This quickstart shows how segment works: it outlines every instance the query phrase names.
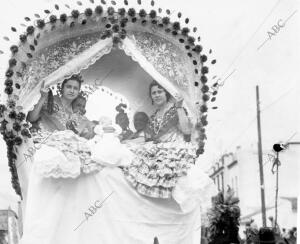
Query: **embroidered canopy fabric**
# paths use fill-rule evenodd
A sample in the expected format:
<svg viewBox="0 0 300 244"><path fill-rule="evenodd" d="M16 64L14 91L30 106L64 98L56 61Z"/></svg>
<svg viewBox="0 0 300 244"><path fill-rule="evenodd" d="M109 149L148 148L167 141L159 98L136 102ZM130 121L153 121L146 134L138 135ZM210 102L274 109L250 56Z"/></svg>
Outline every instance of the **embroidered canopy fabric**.
<svg viewBox="0 0 300 244"><path fill-rule="evenodd" d="M186 178L182 177L176 185L172 200L158 199L151 200L138 194L126 181L119 167L106 167L101 171L94 174L81 175L72 179L58 179L41 177L32 169L36 166L34 158L24 159L23 154L36 150L25 117L39 100L42 84L51 89L74 74L83 73L86 85L94 86L95 76L103 76L104 72L116 67L120 69L114 79L110 77L105 80L106 89L123 95L134 111L149 111L151 104L148 94L149 83L154 79L159 83L178 101L183 100L194 123L194 133L199 133L198 142L198 155L204 152L205 128L207 124L207 103L215 94L209 92L207 73L209 69L204 64L209 58L202 53L202 47L190 33L188 26L181 27L182 22L189 23L188 19L182 20L178 12L178 21L170 22L170 11L166 10L167 16L161 16L162 10L151 9L148 13L142 9L138 12L132 8L127 9L123 8L115 9L116 1L111 1L112 6L103 9L107 1L101 0L101 5L86 9L83 14L74 9L69 17L63 13L58 16L52 15L36 20L32 26L27 26L26 33L20 36L20 43L10 47L12 54L6 74L5 90L7 102L0 105L1 132L7 144L9 165L11 170L13 187L23 200L22 204L25 214L24 220L25 226L22 244L59 243L115 243L121 240L125 243L151 243L157 234L161 243L199 243L200 201L208 198L214 192L210 190L211 180L203 175L189 172ZM100 214L91 219L92 228L87 224L75 233L73 228L82 217L82 210L95 200L105 198L111 191L115 194L106 205L107 210L103 216ZM128 232L141 227L145 228L134 235ZM131 59L124 59L120 52L124 53ZM129 73L133 75L126 80L123 78ZM96 4L94 0L89 0L92 5ZM56 3L55 10L61 10ZM48 15L51 10L44 10ZM152 7L156 4L151 0ZM128 0L123 3L128 6ZM25 21L31 21L26 16ZM81 7L81 2L76 2Z"/></svg>
<svg viewBox="0 0 300 244"><path fill-rule="evenodd" d="M113 48L113 38L100 39L103 32L99 32L76 36L61 40L51 45L51 41L40 38L40 42L44 47L36 52L33 58L29 60L27 64L23 64L22 77L17 77L17 81L21 86L20 93L14 94L18 96L18 105L23 107L24 112L28 112L39 99L39 91L42 80L49 87L61 82L66 78L85 69L87 69L104 55L108 54ZM199 89L194 89L194 81L196 78L194 72L194 66L183 50L170 40L163 35L159 35L156 33L148 33L135 27L132 31L128 31L125 39L117 46L135 61L152 77L160 83L177 99L183 98L193 115L200 119L199 106L201 102L201 98ZM142 95L138 93L129 96L135 98ZM86 80L85 84L92 83L92 80ZM132 90L129 85L128 90ZM110 87L109 83L105 86ZM44 46L42 42L46 42ZM148 86L147 82L144 86Z"/></svg>

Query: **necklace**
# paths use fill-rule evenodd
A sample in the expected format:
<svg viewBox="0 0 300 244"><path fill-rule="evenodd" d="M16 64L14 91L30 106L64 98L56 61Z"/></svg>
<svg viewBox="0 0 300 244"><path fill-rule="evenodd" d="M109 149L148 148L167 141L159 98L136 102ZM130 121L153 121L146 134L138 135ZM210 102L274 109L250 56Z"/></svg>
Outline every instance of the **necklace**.
<svg viewBox="0 0 300 244"><path fill-rule="evenodd" d="M158 133L159 133L162 127L163 121L164 121L162 117L161 119L155 118L155 121L153 129L156 136Z"/></svg>
<svg viewBox="0 0 300 244"><path fill-rule="evenodd" d="M67 129L75 128L77 126L78 122L76 119L76 117L74 117L72 112L70 112L70 110L66 108L66 107L63 103L62 99L60 97L60 102L63 110L62 113L63 113L62 116L64 124Z"/></svg>
<svg viewBox="0 0 300 244"><path fill-rule="evenodd" d="M153 132L154 130L155 135L159 135L158 134L163 126L164 126L165 115L170 108L170 105L168 104L162 109L160 110L164 112L161 112L161 116L158 116L158 111L159 113L160 109L157 110L155 114L154 121Z"/></svg>
<svg viewBox="0 0 300 244"><path fill-rule="evenodd" d="M63 109L64 114L68 116L68 120L71 116L73 114L69 112L71 111L65 107L63 102L61 98L60 97L60 101Z"/></svg>

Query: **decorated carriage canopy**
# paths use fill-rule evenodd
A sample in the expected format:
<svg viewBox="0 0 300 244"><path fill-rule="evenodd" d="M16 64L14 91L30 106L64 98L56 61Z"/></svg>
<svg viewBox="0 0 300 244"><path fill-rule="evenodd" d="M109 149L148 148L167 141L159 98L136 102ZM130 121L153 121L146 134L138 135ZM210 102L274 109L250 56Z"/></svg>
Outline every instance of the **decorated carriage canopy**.
<svg viewBox="0 0 300 244"><path fill-rule="evenodd" d="M6 104L2 104L0 108L1 132L7 144L9 164L13 178L12 183L17 193L21 195L16 165L18 158L17 148L24 142L29 143L31 136L29 129L30 125L26 120L26 115L38 101L41 95L40 91L42 84L55 90L56 85L75 74L82 74L84 81L82 88L90 98L100 90L117 97L133 111L151 111L151 103L148 89L150 82L155 80L170 93L175 102L183 100L196 129L200 132L198 154L204 153L205 127L207 123L207 103L215 100L216 92L212 93L209 89L207 76L208 70L206 63L214 64L216 61L203 54L200 37L196 38L191 35L191 30L186 26L189 22L188 18L184 19L181 13L177 14L178 20L172 23L170 19L170 10L155 9L155 2L151 1L152 10L147 12L143 9L137 10L128 6L128 0L124 1L123 7L117 8L115 0L108 3L102 0L100 5L90 0L90 6L82 13L75 9L71 11L71 15L67 16L59 5L53 6L60 15L53 15L50 10L45 10L46 18L35 20L33 25L28 25L25 33L20 35L20 43L10 48L12 54L9 63L9 67L6 72L5 89L7 96ZM97 109L105 108L106 104L99 104ZM28 17L24 17L27 22L32 20ZM12 31L16 33L16 28L12 26ZM197 27L191 29L196 33ZM82 2L76 2L81 6ZM69 8L68 4L63 6Z"/></svg>

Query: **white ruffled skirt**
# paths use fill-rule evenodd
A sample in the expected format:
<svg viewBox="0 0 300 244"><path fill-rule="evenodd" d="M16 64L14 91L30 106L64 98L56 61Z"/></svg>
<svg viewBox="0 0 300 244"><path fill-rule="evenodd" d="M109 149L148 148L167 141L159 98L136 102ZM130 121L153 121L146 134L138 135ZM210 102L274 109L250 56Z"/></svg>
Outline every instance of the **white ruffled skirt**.
<svg viewBox="0 0 300 244"><path fill-rule="evenodd" d="M106 162L108 166L101 166L101 170L91 171L87 174L81 173L78 161L60 161L62 171L69 172L72 177L67 177L61 173L52 173L51 177L44 173L50 168L37 166L43 161L50 165L55 165L56 161L51 163L44 154L44 161L36 159L32 168L29 182L24 221L23 235L20 244L96 244L100 243L107 244L123 243L128 244L144 244L153 243L156 236L161 244L200 244L200 228L201 223L200 208L210 202L210 197L216 194L212 181L197 166L193 166L186 176L181 177L174 188L173 197L169 199L155 199L140 195L126 180L122 171L115 162ZM54 148L51 153L60 157ZM43 156L43 151L39 151L36 155ZM46 152L49 148L40 149Z"/></svg>

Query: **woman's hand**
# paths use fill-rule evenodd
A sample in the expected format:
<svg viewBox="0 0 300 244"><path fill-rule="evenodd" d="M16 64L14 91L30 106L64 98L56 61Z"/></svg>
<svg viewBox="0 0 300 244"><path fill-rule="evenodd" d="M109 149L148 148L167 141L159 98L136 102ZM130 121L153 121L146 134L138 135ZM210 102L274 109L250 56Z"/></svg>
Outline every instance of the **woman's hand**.
<svg viewBox="0 0 300 244"><path fill-rule="evenodd" d="M40 90L41 96L37 104L35 105L33 110L29 112L27 116L27 120L32 123L36 121L40 118L40 113L44 104L48 98L48 96L49 88L45 88L45 82L43 79L42 84Z"/></svg>
<svg viewBox="0 0 300 244"><path fill-rule="evenodd" d="M40 91L42 97L44 98L48 96L49 88L45 88L45 82L43 79Z"/></svg>
<svg viewBox="0 0 300 244"><path fill-rule="evenodd" d="M182 97L181 99L176 101L175 104L176 108L182 108L183 102L184 99Z"/></svg>

